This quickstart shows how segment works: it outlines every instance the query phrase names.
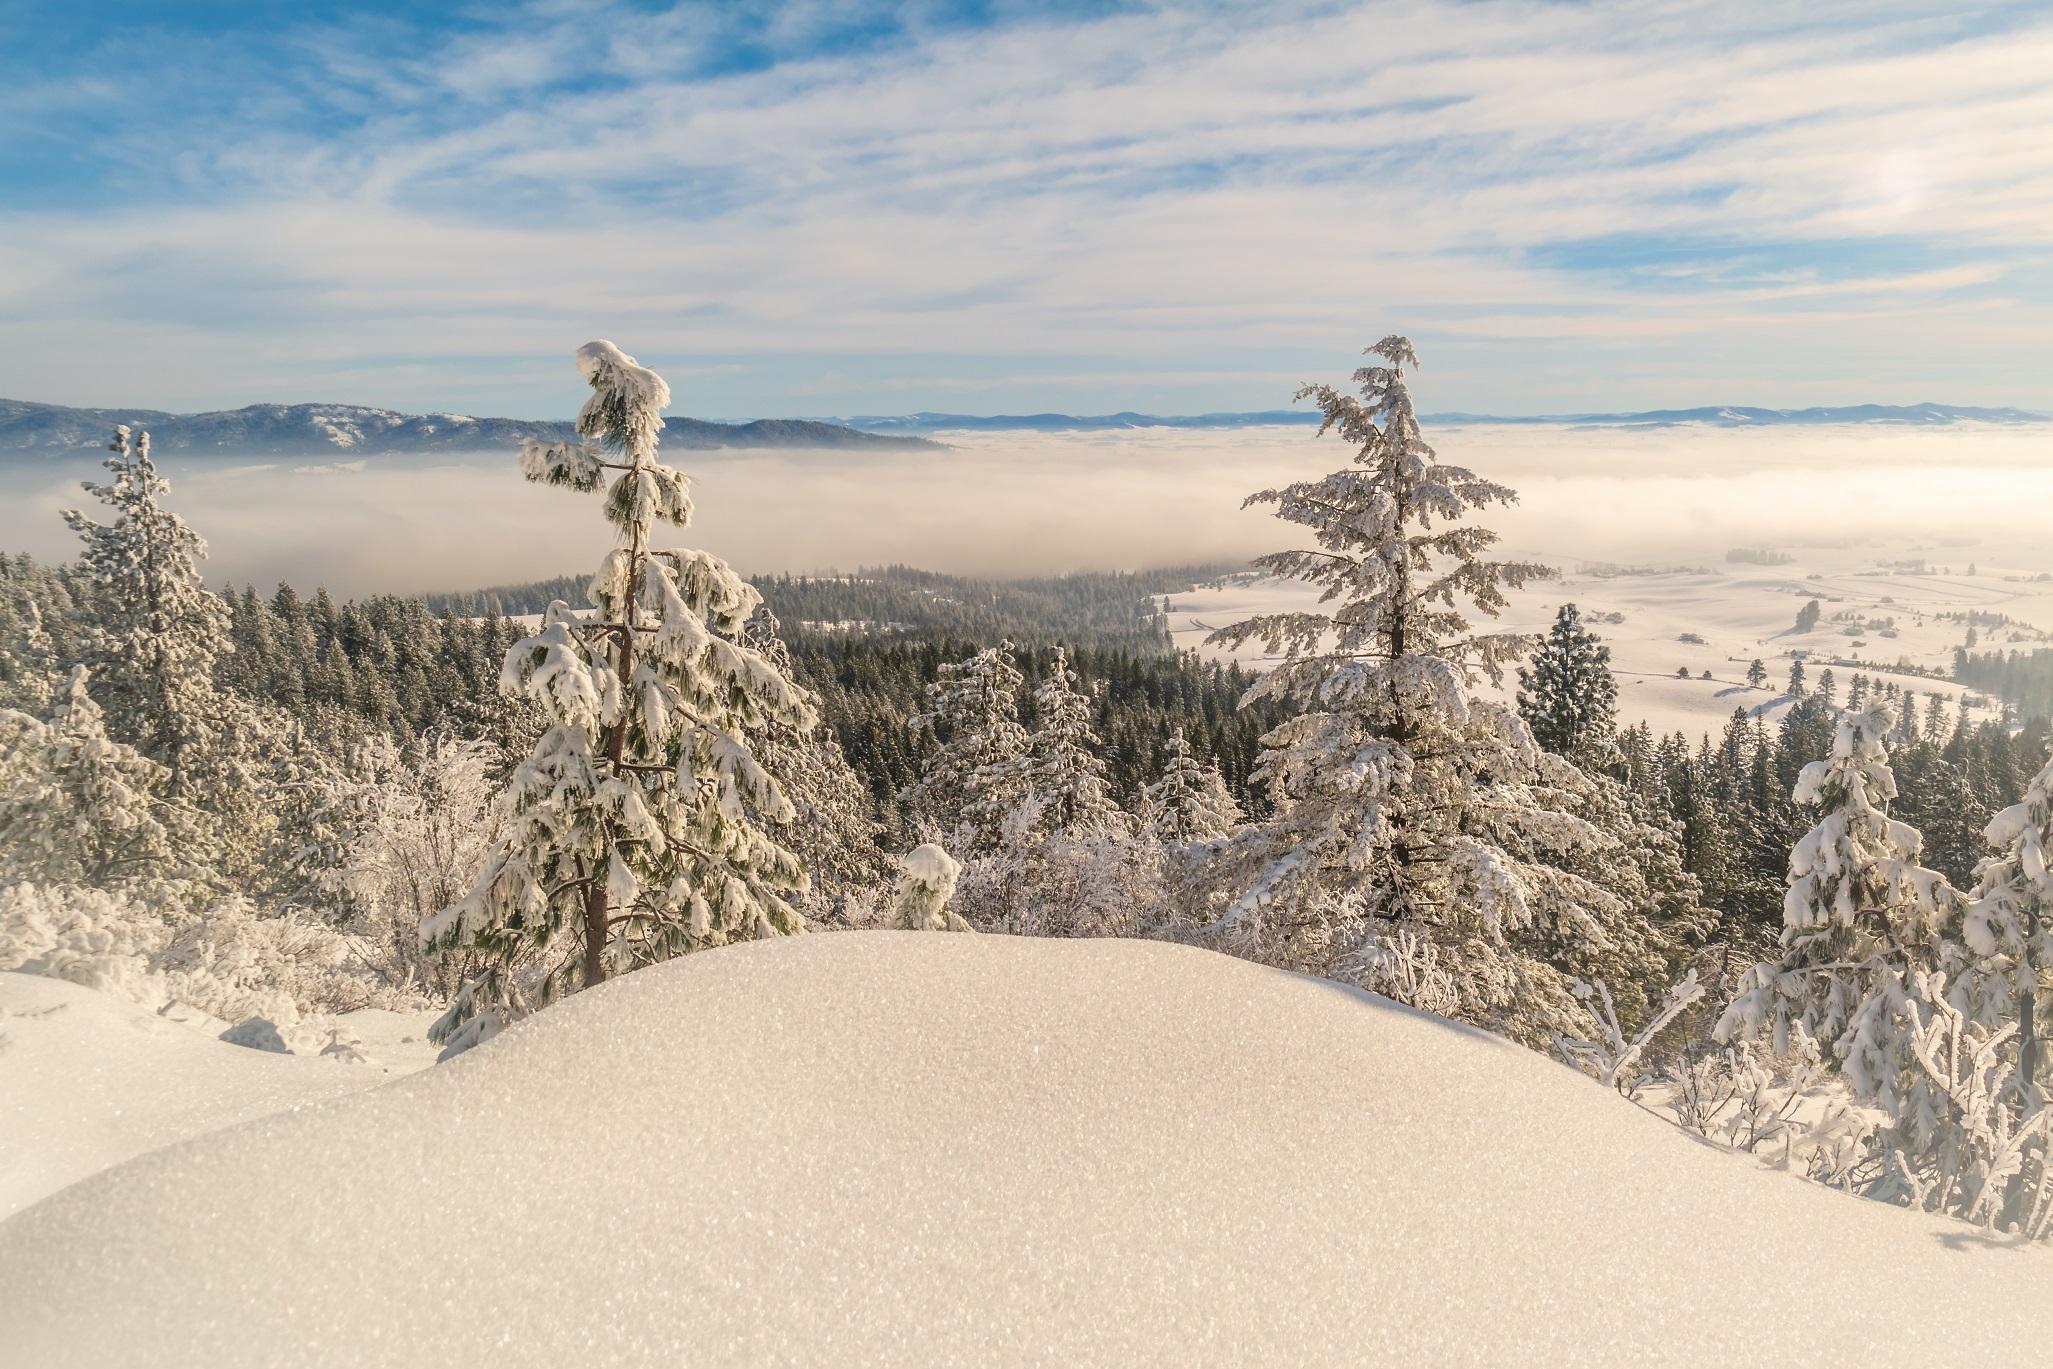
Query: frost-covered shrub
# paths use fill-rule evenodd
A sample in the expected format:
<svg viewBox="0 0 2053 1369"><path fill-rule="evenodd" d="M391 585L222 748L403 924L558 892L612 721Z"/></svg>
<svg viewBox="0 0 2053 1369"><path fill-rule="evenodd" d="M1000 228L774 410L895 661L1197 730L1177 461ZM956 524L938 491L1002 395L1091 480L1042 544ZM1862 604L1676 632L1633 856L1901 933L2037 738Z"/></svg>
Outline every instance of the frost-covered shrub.
<svg viewBox="0 0 2053 1369"><path fill-rule="evenodd" d="M369 1006L404 1008L419 1006L419 998L392 990L366 958L361 940L301 916L259 916L245 900L230 899L182 925L154 960L178 999L231 1022L258 1015L283 1024L296 1023L301 1015L346 1012Z"/></svg>
<svg viewBox="0 0 2053 1369"><path fill-rule="evenodd" d="M245 900L225 899L201 913L169 921L147 905L119 894L77 886L18 882L0 887L0 968L66 980L155 1009L175 1002L231 1023L257 1015L288 1027L307 1015L345 1012L368 1006L404 1009L420 1006L418 998L391 989L365 960L359 939L299 916L260 917Z"/></svg>
<svg viewBox="0 0 2053 1369"><path fill-rule="evenodd" d="M1085 832L1036 833L1042 818L1037 804L1029 799L1004 821L996 851L966 861L953 904L974 926L1019 935L1075 937L1136 935L1166 923L1169 913L1164 879L1165 859L1160 843L1121 824Z"/></svg>
<svg viewBox="0 0 2053 1369"><path fill-rule="evenodd" d="M159 917L141 905L112 892L73 885L47 885L22 881L0 886L0 969L61 979L133 1002L158 1006L171 996L162 976L151 969L151 959L168 939L169 929Z"/></svg>

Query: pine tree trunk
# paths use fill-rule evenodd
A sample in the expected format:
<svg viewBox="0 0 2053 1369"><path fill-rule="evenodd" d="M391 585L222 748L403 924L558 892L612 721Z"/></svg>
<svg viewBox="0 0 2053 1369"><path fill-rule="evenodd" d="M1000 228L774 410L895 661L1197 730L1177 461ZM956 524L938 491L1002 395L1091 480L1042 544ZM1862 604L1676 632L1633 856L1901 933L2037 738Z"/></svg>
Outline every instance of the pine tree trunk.
<svg viewBox="0 0 2053 1369"><path fill-rule="evenodd" d="M602 877L587 890L584 909L585 937L583 964L584 988L592 988L605 979L604 949L607 938L607 895L604 881Z"/></svg>
<svg viewBox="0 0 2053 1369"><path fill-rule="evenodd" d="M628 569L621 622L617 629L616 670L623 699L621 717L607 733L605 756L615 778L624 775L625 745L628 727L627 711L631 704L638 612L637 603L646 549L644 529L638 521L631 534ZM585 910L584 987L594 987L605 979L604 949L608 938L607 872L603 872L587 894ZM643 453L636 453L636 467L643 463Z"/></svg>

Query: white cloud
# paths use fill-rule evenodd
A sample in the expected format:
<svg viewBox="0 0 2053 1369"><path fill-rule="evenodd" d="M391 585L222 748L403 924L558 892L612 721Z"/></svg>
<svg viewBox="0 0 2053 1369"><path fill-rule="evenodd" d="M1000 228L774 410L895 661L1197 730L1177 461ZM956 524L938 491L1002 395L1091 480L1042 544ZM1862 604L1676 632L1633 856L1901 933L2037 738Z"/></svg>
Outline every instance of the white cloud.
<svg viewBox="0 0 2053 1369"><path fill-rule="evenodd" d="M2052 402L2053 17L1962 38L1914 6L1641 3L1594 7L1507 3L1162 11L973 31L937 27L894 47L707 80L688 76L714 41L697 6L656 20L598 5L557 5L384 68L330 34L325 68L382 97L347 137L277 122L205 127L200 195L132 210L0 214L0 342L13 392L79 402L225 403L280 396L528 412L562 407L522 397L585 334L605 333L680 366L749 358L747 372L685 404L721 414L851 408L917 374L984 406L1250 407L1282 401L1271 379L1398 326L1438 340L1461 407L1562 409L1644 403L1869 398L1944 338L1971 359L1944 398ZM1561 244L1607 240L1711 242L1763 258L1743 269L1605 268L1600 246L1566 260ZM1128 395L1037 376L1190 374ZM787 32L811 33L836 18L832 5L784 11Z"/></svg>

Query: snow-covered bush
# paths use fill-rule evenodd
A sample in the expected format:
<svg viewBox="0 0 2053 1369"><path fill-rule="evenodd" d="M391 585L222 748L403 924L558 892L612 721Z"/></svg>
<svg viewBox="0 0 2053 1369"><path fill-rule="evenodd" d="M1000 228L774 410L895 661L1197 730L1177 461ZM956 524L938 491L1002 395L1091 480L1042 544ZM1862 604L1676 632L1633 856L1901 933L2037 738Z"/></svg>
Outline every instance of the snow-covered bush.
<svg viewBox="0 0 2053 1369"><path fill-rule="evenodd" d="M1693 971L1671 988L1662 1007L1629 1039L1608 989L1601 979L1593 982L1576 981L1572 989L1595 1029L1590 1039L1557 1037L1554 1049L1564 1060L1624 1094L1634 1097L1644 1076L1644 1057L1653 1039L1705 993Z"/></svg>
<svg viewBox="0 0 2053 1369"><path fill-rule="evenodd" d="M1122 824L1092 830L1042 832L1039 802L1031 799L1019 806L1000 828L996 850L967 859L954 904L974 926L1019 935L1074 937L1136 935L1166 924L1171 916L1163 874L1165 858L1159 842Z"/></svg>
<svg viewBox="0 0 2053 1369"><path fill-rule="evenodd" d="M418 932L423 920L462 897L501 832L504 814L492 775L496 750L487 742L438 733L404 751L382 737L362 747L351 773L331 781L334 803L348 810L348 821L321 881L341 896L345 929L363 939L367 957L396 990L423 987L444 1001L453 994L467 967L460 956L431 957L424 952Z"/></svg>
<svg viewBox="0 0 2053 1369"><path fill-rule="evenodd" d="M157 1007L171 997L163 976L152 969L151 961L169 939L170 929L158 915L119 893L84 886L17 881L0 887L0 969L61 979L133 1002Z"/></svg>
<svg viewBox="0 0 2053 1369"><path fill-rule="evenodd" d="M77 886L19 881L0 887L0 969L68 980L154 1009L173 1002L231 1023L256 1015L288 1027L307 1016L346 1012L369 1006L404 1009L421 1006L418 997L393 990L363 956L363 942L312 919L296 916L260 917L244 899L226 898L195 914L180 914L171 922L145 904L116 892Z"/></svg>
<svg viewBox="0 0 2053 1369"><path fill-rule="evenodd" d="M2053 1231L2053 1114L2024 1077L2014 1045L2019 1025L2010 1021L1991 1031L1974 1024L1946 998L1944 976L1919 974L1912 1006L1912 1048L1921 1067L1945 1097L1947 1109L1935 1143L1914 1149L1898 1143L1890 1152L1891 1171L1911 1206L1952 1214L1980 1224L2039 1239Z"/></svg>
<svg viewBox="0 0 2053 1369"><path fill-rule="evenodd" d="M904 855L900 860L901 871L892 900L893 927L904 930L972 931L967 921L946 906L954 893L962 868L940 845L926 842Z"/></svg>

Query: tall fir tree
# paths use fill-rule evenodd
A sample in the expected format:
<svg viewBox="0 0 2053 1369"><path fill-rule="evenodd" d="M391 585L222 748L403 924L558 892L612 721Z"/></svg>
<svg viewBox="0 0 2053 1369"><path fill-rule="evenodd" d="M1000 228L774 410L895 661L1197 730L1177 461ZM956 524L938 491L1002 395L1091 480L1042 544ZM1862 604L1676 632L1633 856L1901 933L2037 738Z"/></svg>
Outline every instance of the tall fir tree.
<svg viewBox="0 0 2053 1369"><path fill-rule="evenodd" d="M1081 833L1102 830L1120 821L1120 812L1111 799L1106 764L1099 754L1103 748L1092 721L1092 697L1069 662L1067 651L1058 645L1048 669L1032 693L1034 725L1028 733L1023 752L1014 765L1015 777L1011 782L1022 799L1037 805L1037 827L1046 832Z"/></svg>
<svg viewBox="0 0 2053 1369"><path fill-rule="evenodd" d="M170 488L151 460L149 434L118 425L105 464L114 477L104 485L85 481L84 488L115 512L112 521L101 525L75 509L63 516L85 545L80 568L100 588L104 616L95 635L92 652L116 735L167 768L172 794L182 797L208 792L222 777L207 772L223 726L223 699L216 693L213 675L217 659L230 650L228 606L203 586L198 566L206 553L205 541L160 501Z"/></svg>
<svg viewBox="0 0 2053 1369"><path fill-rule="evenodd" d="M900 796L931 824L948 833L959 833L957 845L972 855L995 850L1005 824L1024 795L1020 781L1029 738L1019 719L1019 691L1025 679L1014 663L1009 640L957 663L943 663L928 690L927 708L909 720L912 730L928 739L931 747L922 762L919 777Z"/></svg>
<svg viewBox="0 0 2053 1369"><path fill-rule="evenodd" d="M1617 843L1574 813L1516 711L1470 694L1482 678L1498 683L1531 643L1517 634L1473 632L1468 611L1494 616L1506 605L1505 592L1545 572L1542 566L1485 559L1497 535L1462 520L1473 511L1515 500L1511 490L1441 461L1422 437L1404 372L1418 362L1408 339L1391 336L1368 350L1380 361L1356 372L1361 397L1321 385L1303 389L1322 409L1321 432L1336 431L1357 450L1352 468L1250 497L1312 532L1318 549L1276 552L1254 563L1267 573L1311 582L1334 610L1267 615L1224 628L1210 640L1234 647L1254 640L1281 660L1248 697L1283 699L1303 710L1264 737L1258 779L1267 786L1274 813L1222 843L1214 869L1237 896L1208 931L1256 956L1334 974L1358 964L1370 986L1400 993L1424 959L1451 982L1453 1012L1532 1041L1580 1022L1561 963L1608 940L1604 924L1639 915L1574 864Z"/></svg>
<svg viewBox="0 0 2053 1369"><path fill-rule="evenodd" d="M1615 761L1617 684L1610 667L1611 651L1585 626L1577 606L1569 602L1559 607L1554 623L1526 665L1519 668L1518 708L1540 746L1588 769Z"/></svg>
<svg viewBox="0 0 2053 1369"><path fill-rule="evenodd" d="M115 889L164 886L176 876L192 873L205 860L199 825L191 811L166 799L169 772L132 748L107 736L102 711L90 695L88 667L79 664L55 695L43 720L18 712L0 712L0 749L6 753L5 783L0 785L0 870L18 877Z"/></svg>
<svg viewBox="0 0 2053 1369"><path fill-rule="evenodd" d="M1828 759L1806 763L1794 788L1794 801L1820 809L1818 821L1791 850L1779 961L1761 963L1750 971L1716 1027L1721 1039L1769 1033L1784 1048L1796 1026L1820 1044L1860 1101L1884 1108L1896 1121L1903 1145L1913 1150L1929 1146L1943 1115L1945 1103L1917 1065L1913 1045L1918 975L1944 968L1944 932L1959 910L1959 897L1943 875L1918 863L1923 838L1916 829L1888 816L1897 791L1885 744L1894 719L1887 704L1839 718Z"/></svg>
<svg viewBox="0 0 2053 1369"><path fill-rule="evenodd" d="M606 486L605 513L618 538L590 585L591 610L552 603L538 632L517 642L506 656L501 688L533 697L552 721L508 785L508 833L488 857L471 893L423 924L423 940L438 948L472 950L487 964L434 1029L453 1051L475 1043L512 1016L621 971L729 940L800 932L804 921L787 900L808 884L801 862L764 828L793 818L791 803L752 753L748 740L774 721L809 730L814 718L804 695L770 661L738 640L761 597L720 559L702 551L651 547L658 521L684 527L693 513L685 476L655 457L669 387L608 341L579 348L577 365L593 391L578 419L579 442L524 444L520 466L528 479L585 493Z"/></svg>
<svg viewBox="0 0 2053 1369"><path fill-rule="evenodd" d="M1140 813L1142 827L1160 843L1178 848L1223 837L1243 816L1215 767L1201 764L1196 758L1181 726L1175 728L1164 748L1164 761L1160 777L1143 791Z"/></svg>

